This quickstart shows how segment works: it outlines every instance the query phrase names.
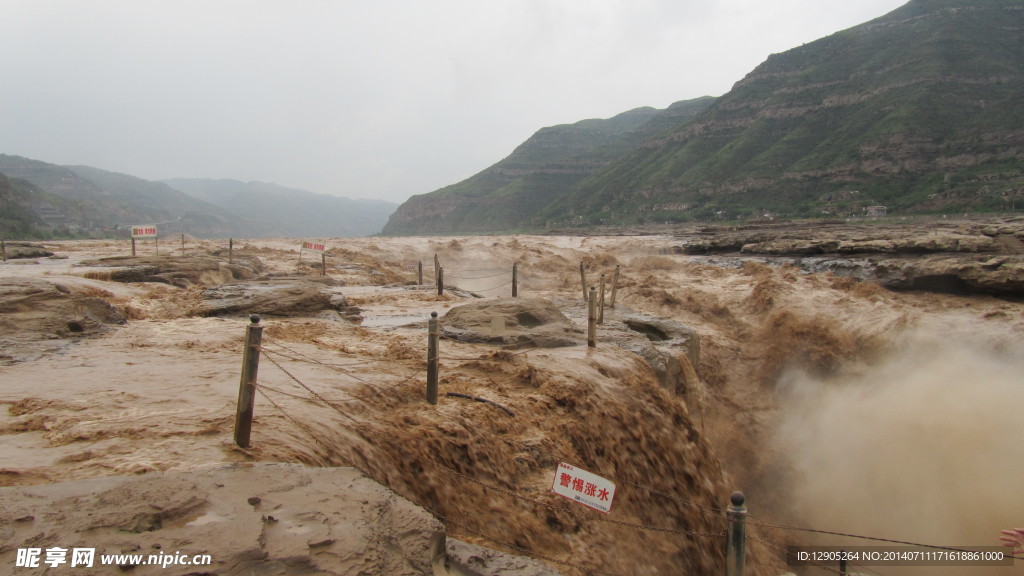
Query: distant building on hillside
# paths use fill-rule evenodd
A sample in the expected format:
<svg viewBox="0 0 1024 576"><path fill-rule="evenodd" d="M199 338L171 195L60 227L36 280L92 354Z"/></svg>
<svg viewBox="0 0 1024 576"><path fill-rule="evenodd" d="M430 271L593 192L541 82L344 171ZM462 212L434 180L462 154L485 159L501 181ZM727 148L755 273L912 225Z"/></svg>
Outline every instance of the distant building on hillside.
<svg viewBox="0 0 1024 576"><path fill-rule="evenodd" d="M877 206L869 206L865 208L866 216L869 217L882 217L886 216L887 212L887 206L875 205Z"/></svg>

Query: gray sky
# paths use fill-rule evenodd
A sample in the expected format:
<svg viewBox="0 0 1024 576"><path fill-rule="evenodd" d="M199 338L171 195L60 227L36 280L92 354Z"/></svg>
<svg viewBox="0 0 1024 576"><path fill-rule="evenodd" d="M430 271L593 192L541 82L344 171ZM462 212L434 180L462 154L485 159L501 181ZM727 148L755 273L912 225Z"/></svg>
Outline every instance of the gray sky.
<svg viewBox="0 0 1024 576"><path fill-rule="evenodd" d="M723 93L770 55L889 13L906 0L257 0L4 0L0 41L0 152L61 164L84 164L150 179L185 177L255 180L356 198L378 198L398 202L461 180L502 159L540 127L606 117L640 106L663 108L675 101Z"/></svg>

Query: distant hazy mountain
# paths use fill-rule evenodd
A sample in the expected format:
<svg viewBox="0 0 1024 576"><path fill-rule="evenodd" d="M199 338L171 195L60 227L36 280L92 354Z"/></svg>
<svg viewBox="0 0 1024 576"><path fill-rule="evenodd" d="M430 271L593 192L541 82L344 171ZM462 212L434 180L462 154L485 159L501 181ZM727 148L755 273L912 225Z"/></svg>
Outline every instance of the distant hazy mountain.
<svg viewBox="0 0 1024 576"><path fill-rule="evenodd" d="M51 202L46 206L36 203L34 212L46 216L47 230L54 234L110 234L135 224L160 223L159 228L168 233L185 233L199 237L226 237L244 229L238 218L218 207L194 198L163 184L84 166L60 166L16 156L0 155L0 173L29 182L39 190L62 200L59 206Z"/></svg>
<svg viewBox="0 0 1024 576"><path fill-rule="evenodd" d="M382 232L389 234L504 231L521 227L540 211L588 177L634 149L646 139L694 116L715 101L710 97L675 103L665 111L647 107L626 112L609 119L589 119L572 124L542 128L500 162L464 181L424 195L413 196L394 213Z"/></svg>
<svg viewBox="0 0 1024 576"><path fill-rule="evenodd" d="M598 163L582 159L568 143L559 147L573 153L556 159L557 169L532 168L538 173L574 174L578 178L548 176L543 190L510 177L508 164L546 135L543 129L503 161L461 183L410 199L397 210L384 232L396 234L507 230L512 228L726 218L773 213L794 216L844 216L864 214L868 206L883 205L892 213L1007 209L1010 197L1024 192L1024 0L913 0L888 15L771 57L697 115L661 119L660 130L646 129L642 142L627 138Z"/></svg>
<svg viewBox="0 0 1024 576"><path fill-rule="evenodd" d="M379 232L396 205L376 200L352 200L265 184L217 180L176 180L174 186L86 166L60 166L26 158L0 154L0 175L5 175L0 198L0 234L25 237L123 234L125 228L137 224L157 223L162 235L183 233L198 237L220 237L251 238L277 236L303 236L330 237L367 235Z"/></svg>
<svg viewBox="0 0 1024 576"><path fill-rule="evenodd" d="M244 182L233 180L190 179L173 179L162 182L195 198L217 206L230 213L249 220L269 224L269 236L315 237L364 236L379 233L398 204L377 200L352 199L322 194L260 182Z"/></svg>

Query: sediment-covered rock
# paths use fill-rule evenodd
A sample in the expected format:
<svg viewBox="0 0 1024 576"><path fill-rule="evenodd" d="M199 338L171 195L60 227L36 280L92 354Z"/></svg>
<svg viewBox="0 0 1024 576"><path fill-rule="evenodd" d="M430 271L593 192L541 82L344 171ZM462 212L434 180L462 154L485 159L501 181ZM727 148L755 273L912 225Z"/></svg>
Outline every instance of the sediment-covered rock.
<svg viewBox="0 0 1024 576"><path fill-rule="evenodd" d="M326 276L281 276L221 285L205 290L202 294L204 301L192 312L201 316L219 316L237 314L256 314L278 316L312 316L325 311L332 311L352 322L360 322L359 308L349 305L341 291L341 282Z"/></svg>
<svg viewBox="0 0 1024 576"><path fill-rule="evenodd" d="M126 320L124 314L101 298L73 294L68 288L60 284L36 278L13 277L0 279L0 364L8 364L38 357L43 354L57 350L78 339L98 335L115 325L125 324Z"/></svg>
<svg viewBox="0 0 1024 576"><path fill-rule="evenodd" d="M153 282L170 284L179 287L218 285L257 277L264 269L263 263L257 258L249 257L237 257L230 263L218 258L209 256L165 257L153 256L141 257L119 256L94 260L82 261L81 266L102 267L106 270L86 272L85 277L95 279L120 282Z"/></svg>
<svg viewBox="0 0 1024 576"><path fill-rule="evenodd" d="M7 241L4 244L6 258L10 260L49 257L54 256L54 253L50 251L41 245L27 242Z"/></svg>
<svg viewBox="0 0 1024 576"><path fill-rule="evenodd" d="M442 333L448 337L467 342L489 343L515 347L553 348L577 345L583 342L582 333L551 301L540 299L513 299L509 300L487 300L455 307L448 311L443 319Z"/></svg>

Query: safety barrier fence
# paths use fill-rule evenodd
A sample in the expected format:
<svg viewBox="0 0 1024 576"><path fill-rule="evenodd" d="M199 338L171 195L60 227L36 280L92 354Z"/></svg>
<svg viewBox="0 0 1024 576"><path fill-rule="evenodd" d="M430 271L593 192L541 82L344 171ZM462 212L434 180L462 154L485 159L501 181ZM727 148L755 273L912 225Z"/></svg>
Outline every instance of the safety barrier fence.
<svg viewBox="0 0 1024 576"><path fill-rule="evenodd" d="M432 347L429 340L437 334L437 320L435 312L428 326L428 353L425 359L379 359L332 351L331 361L320 360L275 340L263 340L259 316L253 316L246 330L246 342L236 424L236 442L245 449L250 445L248 436L239 441L238 430L247 426L241 419L244 413L250 419L247 425L251 430L252 407L244 405L245 390L250 387L263 398L285 419L323 448L323 439L303 419L289 412L279 400L285 397L317 403L332 410L355 425L360 421L346 408L354 402L372 403L400 391L406 393L422 386L421 375L431 372L432 362L435 377L439 369L440 353L436 341ZM747 512L742 494L734 493L731 497L731 505L721 508L709 505L634 482L619 483L648 494L650 498L664 498L693 509L709 519L706 523L720 528L718 532L697 531L625 520L594 513L572 505L545 501L456 470L437 461L419 462L420 466L448 476L454 482L464 482L476 485L485 491L521 502L538 510L538 518L546 515L539 511L553 511L569 514L585 522L607 523L633 530L659 533L703 541L714 546L723 546L725 551L725 575L733 576L743 575L747 542L756 542L782 559L790 559L793 551L776 543L767 533L810 533L890 545L898 545L952 552L973 552L969 549L920 543L902 539L880 537L794 526L762 519ZM448 525L457 527L476 536L527 556L576 569L588 574L616 574L606 569L544 554L475 527L462 520L473 516L457 508L445 514L437 507L420 502L422 506ZM327 370L361 387L356 391L336 388L329 396L341 392L343 398L330 397L296 376L296 365L305 365ZM845 559L830 563L810 559L802 564L842 576L853 573L885 576L875 565L868 565ZM256 382L259 357L268 360L292 387L288 389ZM374 364L385 365L395 379L391 382L373 381L364 375L356 374L353 369ZM461 393L449 393L449 396L491 403L514 419L514 412L492 400ZM483 360L487 355L472 357L445 357L446 362L463 363ZM747 534L747 527L756 529L759 534ZM1007 559L1024 559L1007 553ZM525 354L530 349L506 353ZM436 404L437 391L435 382L433 400ZM431 401L428 382L427 400Z"/></svg>

